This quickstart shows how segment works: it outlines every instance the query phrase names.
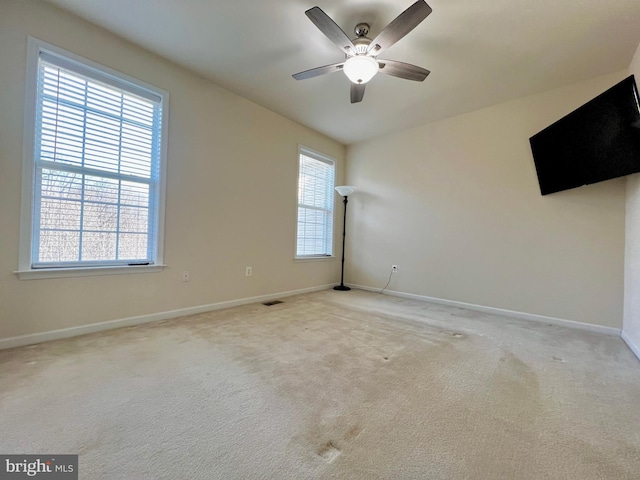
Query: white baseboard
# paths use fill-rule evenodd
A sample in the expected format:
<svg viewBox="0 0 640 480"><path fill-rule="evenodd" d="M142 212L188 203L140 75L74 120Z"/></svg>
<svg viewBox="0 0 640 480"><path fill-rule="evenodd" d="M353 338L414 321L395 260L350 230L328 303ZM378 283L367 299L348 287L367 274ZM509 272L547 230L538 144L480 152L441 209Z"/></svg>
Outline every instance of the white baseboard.
<svg viewBox="0 0 640 480"><path fill-rule="evenodd" d="M118 328L127 327L207 312L227 308L277 299L305 293L324 290L332 288L334 284L326 285L239 299L151 314L114 320L39 333L5 338L0 339L0 350L34 344L109 330ZM501 316L539 322L572 328L613 336L620 336L640 360L640 348L620 329L556 318L490 307L402 292L386 290L383 294L439 304ZM353 284L347 284L352 288L375 292L381 289Z"/></svg>
<svg viewBox="0 0 640 480"><path fill-rule="evenodd" d="M512 318L539 322L559 326L577 329L612 336L621 336L621 329L557 318L485 306L472 304L456 301L437 298L395 291L385 290L383 293L388 295L417 300L475 311ZM359 285L349 284L350 287L367 291L380 292L380 288L375 288Z"/></svg>
<svg viewBox="0 0 640 480"><path fill-rule="evenodd" d="M204 305L145 315L113 320L97 323L33 334L4 338L0 338L0 350L28 345L104 331L118 328L127 327L185 316L254 303L263 302L305 293L333 288L334 284L326 285L290 291L245 298Z"/></svg>
<svg viewBox="0 0 640 480"><path fill-rule="evenodd" d="M621 335L621 337L630 349L635 355L638 359L639 361L640 359L640 347L634 343L624 330L622 330Z"/></svg>

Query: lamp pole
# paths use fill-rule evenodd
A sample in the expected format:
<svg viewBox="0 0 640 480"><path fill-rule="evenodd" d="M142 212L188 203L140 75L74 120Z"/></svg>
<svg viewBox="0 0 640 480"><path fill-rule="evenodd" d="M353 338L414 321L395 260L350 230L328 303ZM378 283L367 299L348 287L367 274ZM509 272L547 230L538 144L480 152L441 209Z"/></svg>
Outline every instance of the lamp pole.
<svg viewBox="0 0 640 480"><path fill-rule="evenodd" d="M346 229L346 220L347 212L348 196L355 191L355 187L344 186L340 186L335 188L344 198L343 202L344 204L343 229L342 249L341 270L341 281L340 285L334 287L334 290L343 291L349 291L350 287L344 285L344 273L345 251Z"/></svg>

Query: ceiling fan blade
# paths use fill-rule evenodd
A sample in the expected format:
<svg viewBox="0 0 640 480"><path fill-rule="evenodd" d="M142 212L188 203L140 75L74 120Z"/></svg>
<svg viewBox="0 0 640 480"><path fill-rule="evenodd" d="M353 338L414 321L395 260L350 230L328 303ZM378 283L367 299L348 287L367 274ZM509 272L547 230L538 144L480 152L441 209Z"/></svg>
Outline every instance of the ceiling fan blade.
<svg viewBox="0 0 640 480"><path fill-rule="evenodd" d="M333 73L338 71L342 71L345 62L341 63L333 64L315 68L294 74L292 77L297 80L302 80L315 77L326 74Z"/></svg>
<svg viewBox="0 0 640 480"><path fill-rule="evenodd" d="M355 103L361 102L364 96L366 84L359 84L351 83L350 95L352 104Z"/></svg>
<svg viewBox="0 0 640 480"><path fill-rule="evenodd" d="M356 49L353 43L345 33L323 10L316 6L306 11L305 13L310 20L314 23L319 30L323 33L335 44L346 53L350 55L355 54Z"/></svg>
<svg viewBox="0 0 640 480"><path fill-rule="evenodd" d="M379 68L378 72L405 79L416 81L424 81L426 77L430 74L430 71L421 67L406 63L390 60L378 60Z"/></svg>
<svg viewBox="0 0 640 480"><path fill-rule="evenodd" d="M423 0L418 0L386 26L374 40L370 43L368 51L369 55L376 55L393 45L411 31L429 15L432 11L431 7Z"/></svg>

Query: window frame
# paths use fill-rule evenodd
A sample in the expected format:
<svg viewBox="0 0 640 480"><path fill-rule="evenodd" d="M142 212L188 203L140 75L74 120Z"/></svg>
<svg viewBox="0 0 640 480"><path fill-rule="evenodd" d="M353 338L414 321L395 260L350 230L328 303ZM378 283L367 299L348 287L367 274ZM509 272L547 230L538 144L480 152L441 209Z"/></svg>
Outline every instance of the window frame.
<svg viewBox="0 0 640 480"><path fill-rule="evenodd" d="M299 262L318 261L335 259L335 192L337 168L337 159L302 145L298 145L297 167L296 186L296 217L294 261ZM330 237L331 243L331 254L298 255L298 236L299 224L298 219L300 204L298 195L299 191L300 174L301 166L301 157L302 155L330 164L333 168L333 184L331 187L333 204L331 212L332 230Z"/></svg>
<svg viewBox="0 0 640 480"><path fill-rule="evenodd" d="M16 273L20 279L32 279L134 273L143 273L161 271L164 267L164 235L166 192L167 148L169 103L169 92L92 61L36 38L29 35L27 45L27 57L25 89L25 107L23 149L22 188L18 269ZM155 239L156 243L154 263L147 265L102 265L88 262L84 265L33 268L32 245L34 231L35 183L36 167L35 156L36 148L37 110L39 63L41 52L50 57L59 58L64 65L76 65L82 75L94 73L98 80L113 80L115 84L128 86L134 91L142 91L159 98L161 109L160 117L159 176L156 203L149 208L157 210Z"/></svg>

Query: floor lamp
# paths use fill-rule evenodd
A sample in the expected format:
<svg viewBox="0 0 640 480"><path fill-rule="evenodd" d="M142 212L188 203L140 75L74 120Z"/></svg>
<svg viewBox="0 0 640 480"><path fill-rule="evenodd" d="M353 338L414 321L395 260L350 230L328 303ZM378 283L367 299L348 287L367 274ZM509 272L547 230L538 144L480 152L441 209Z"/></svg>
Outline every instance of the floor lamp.
<svg viewBox="0 0 640 480"><path fill-rule="evenodd" d="M346 216L347 210L348 196L354 193L356 187L350 186L337 186L335 188L339 195L344 197L343 203L344 203L343 231L342 252L341 280L340 286L335 286L333 290L346 291L350 290L350 288L344 285L344 271L345 249L346 227Z"/></svg>

